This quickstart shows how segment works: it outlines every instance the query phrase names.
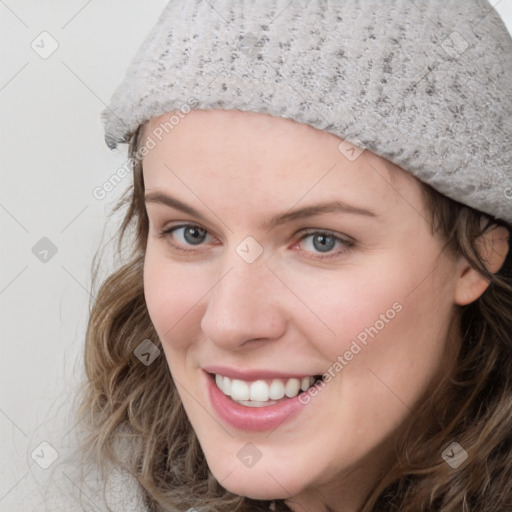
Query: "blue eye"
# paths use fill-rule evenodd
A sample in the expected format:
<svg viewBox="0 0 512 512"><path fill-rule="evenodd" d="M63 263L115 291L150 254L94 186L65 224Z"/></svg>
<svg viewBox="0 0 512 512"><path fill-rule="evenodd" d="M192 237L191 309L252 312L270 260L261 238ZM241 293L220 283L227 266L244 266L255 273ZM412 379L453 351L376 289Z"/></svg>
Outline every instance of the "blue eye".
<svg viewBox="0 0 512 512"><path fill-rule="evenodd" d="M176 233L179 233L178 237L178 245L172 241L170 242L172 246L179 250L182 250L186 252L191 250L179 247L179 245L199 245L204 242L208 235L207 230L199 226L192 224L175 226L163 231L160 236L167 238L174 238Z"/></svg>
<svg viewBox="0 0 512 512"><path fill-rule="evenodd" d="M329 232L319 231L314 231L312 230L301 237L298 243L308 240L306 252L325 254L325 256L321 255L315 258L321 260L339 256L351 248L355 243L351 240L341 238ZM337 247L339 249L333 251Z"/></svg>
<svg viewBox="0 0 512 512"><path fill-rule="evenodd" d="M336 238L328 234L321 233L308 235L301 240L303 240L311 237L312 247L316 250L323 253L332 250L336 244Z"/></svg>
<svg viewBox="0 0 512 512"><path fill-rule="evenodd" d="M198 245L204 241L207 233L205 229L195 226L185 226L178 229L183 229L183 237L187 243L194 245Z"/></svg>
<svg viewBox="0 0 512 512"><path fill-rule="evenodd" d="M322 260L337 257L346 252L355 244L351 239L344 239L328 231L312 230L302 235L294 245L305 244L307 249L302 249L301 252L311 254L308 258ZM199 251L189 247L202 245L211 236L206 229L194 224L186 224L171 227L161 232L159 236L167 239L172 248L178 251L191 253Z"/></svg>

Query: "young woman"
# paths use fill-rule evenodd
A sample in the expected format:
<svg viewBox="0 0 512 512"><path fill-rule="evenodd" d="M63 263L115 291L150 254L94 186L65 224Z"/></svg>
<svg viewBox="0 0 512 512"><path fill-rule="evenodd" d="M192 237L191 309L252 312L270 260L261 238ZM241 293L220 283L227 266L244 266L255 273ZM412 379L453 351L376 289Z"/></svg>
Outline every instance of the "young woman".
<svg viewBox="0 0 512 512"><path fill-rule="evenodd" d="M87 415L89 432L83 448L107 475L110 467L122 467L135 479L146 510L400 512L437 511L503 512L512 508L512 261L508 243L512 219L512 40L489 3L338 1L171 1L140 50L105 114L107 144L129 143L134 182L119 207L127 206L119 243L130 233L125 264L100 285L91 313L85 355L87 376L80 413Z"/></svg>

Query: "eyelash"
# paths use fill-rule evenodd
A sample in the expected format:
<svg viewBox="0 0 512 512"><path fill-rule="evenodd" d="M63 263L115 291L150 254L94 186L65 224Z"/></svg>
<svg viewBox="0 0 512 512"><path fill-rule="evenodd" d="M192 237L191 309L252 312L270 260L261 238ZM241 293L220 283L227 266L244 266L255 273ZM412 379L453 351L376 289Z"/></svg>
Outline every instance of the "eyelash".
<svg viewBox="0 0 512 512"><path fill-rule="evenodd" d="M328 230L310 229L305 231L302 235L293 245L297 244L301 242L306 238L312 235L326 235L332 237L335 241L343 244L343 247L334 252L324 256L316 256L312 259L325 260L338 257L352 249L354 245L354 241L348 239L344 239L338 236L334 233ZM170 241L172 233L177 230L183 228L198 228L204 230L209 235L208 231L204 228L196 224L181 224L179 225L173 226L160 232L158 236L163 239L168 239L170 244L174 249L183 253L194 253L199 251L193 249L185 249ZM305 252L310 253L310 251L301 250L301 252Z"/></svg>

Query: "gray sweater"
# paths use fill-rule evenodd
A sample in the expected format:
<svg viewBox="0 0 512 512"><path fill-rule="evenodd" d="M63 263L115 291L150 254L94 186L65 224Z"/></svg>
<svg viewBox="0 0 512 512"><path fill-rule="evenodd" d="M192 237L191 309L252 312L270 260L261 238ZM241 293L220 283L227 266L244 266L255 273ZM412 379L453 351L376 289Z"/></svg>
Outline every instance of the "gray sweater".
<svg viewBox="0 0 512 512"><path fill-rule="evenodd" d="M73 476L69 476L70 468L62 468L53 472L41 481L37 482L31 491L26 494L24 501L19 510L31 512L147 512L147 508L144 503L139 484L132 476L125 472L119 471L113 471L108 480L104 499L100 479L88 477L84 482Z"/></svg>
<svg viewBox="0 0 512 512"><path fill-rule="evenodd" d="M77 448L85 437L72 406L76 391L70 387L57 400L57 414L53 408L44 418L40 419L27 444L27 451L24 457L27 465L23 469L23 461L19 461L22 473L12 464L12 481L9 493L0 501L0 511L17 512L147 512L148 508L144 503L141 487L134 477L124 471L116 469L109 474L106 484L102 481L96 467L91 462L86 467L83 460L76 455Z"/></svg>

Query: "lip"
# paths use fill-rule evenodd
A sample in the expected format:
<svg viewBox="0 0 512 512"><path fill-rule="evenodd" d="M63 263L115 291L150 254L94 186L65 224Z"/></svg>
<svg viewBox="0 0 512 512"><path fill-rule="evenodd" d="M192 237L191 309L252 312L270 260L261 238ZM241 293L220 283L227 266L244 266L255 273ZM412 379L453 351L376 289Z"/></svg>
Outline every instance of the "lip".
<svg viewBox="0 0 512 512"><path fill-rule="evenodd" d="M252 382L257 380L274 379L285 379L296 378L301 379L308 376L314 376L314 374L308 374L286 373L278 371L260 370L255 369L251 370L242 371L222 366L210 366L201 368L206 372L213 374L217 374L228 377L231 379L237 379Z"/></svg>
<svg viewBox="0 0 512 512"><path fill-rule="evenodd" d="M241 430L250 431L266 431L275 429L280 425L291 420L294 417L304 408L304 404L299 401L300 394L293 398L288 399L278 403L264 407L248 407L238 404L224 394L217 386L212 376L204 370L204 375L209 398L213 408L221 420L233 427ZM243 377L247 378L246 373Z"/></svg>

